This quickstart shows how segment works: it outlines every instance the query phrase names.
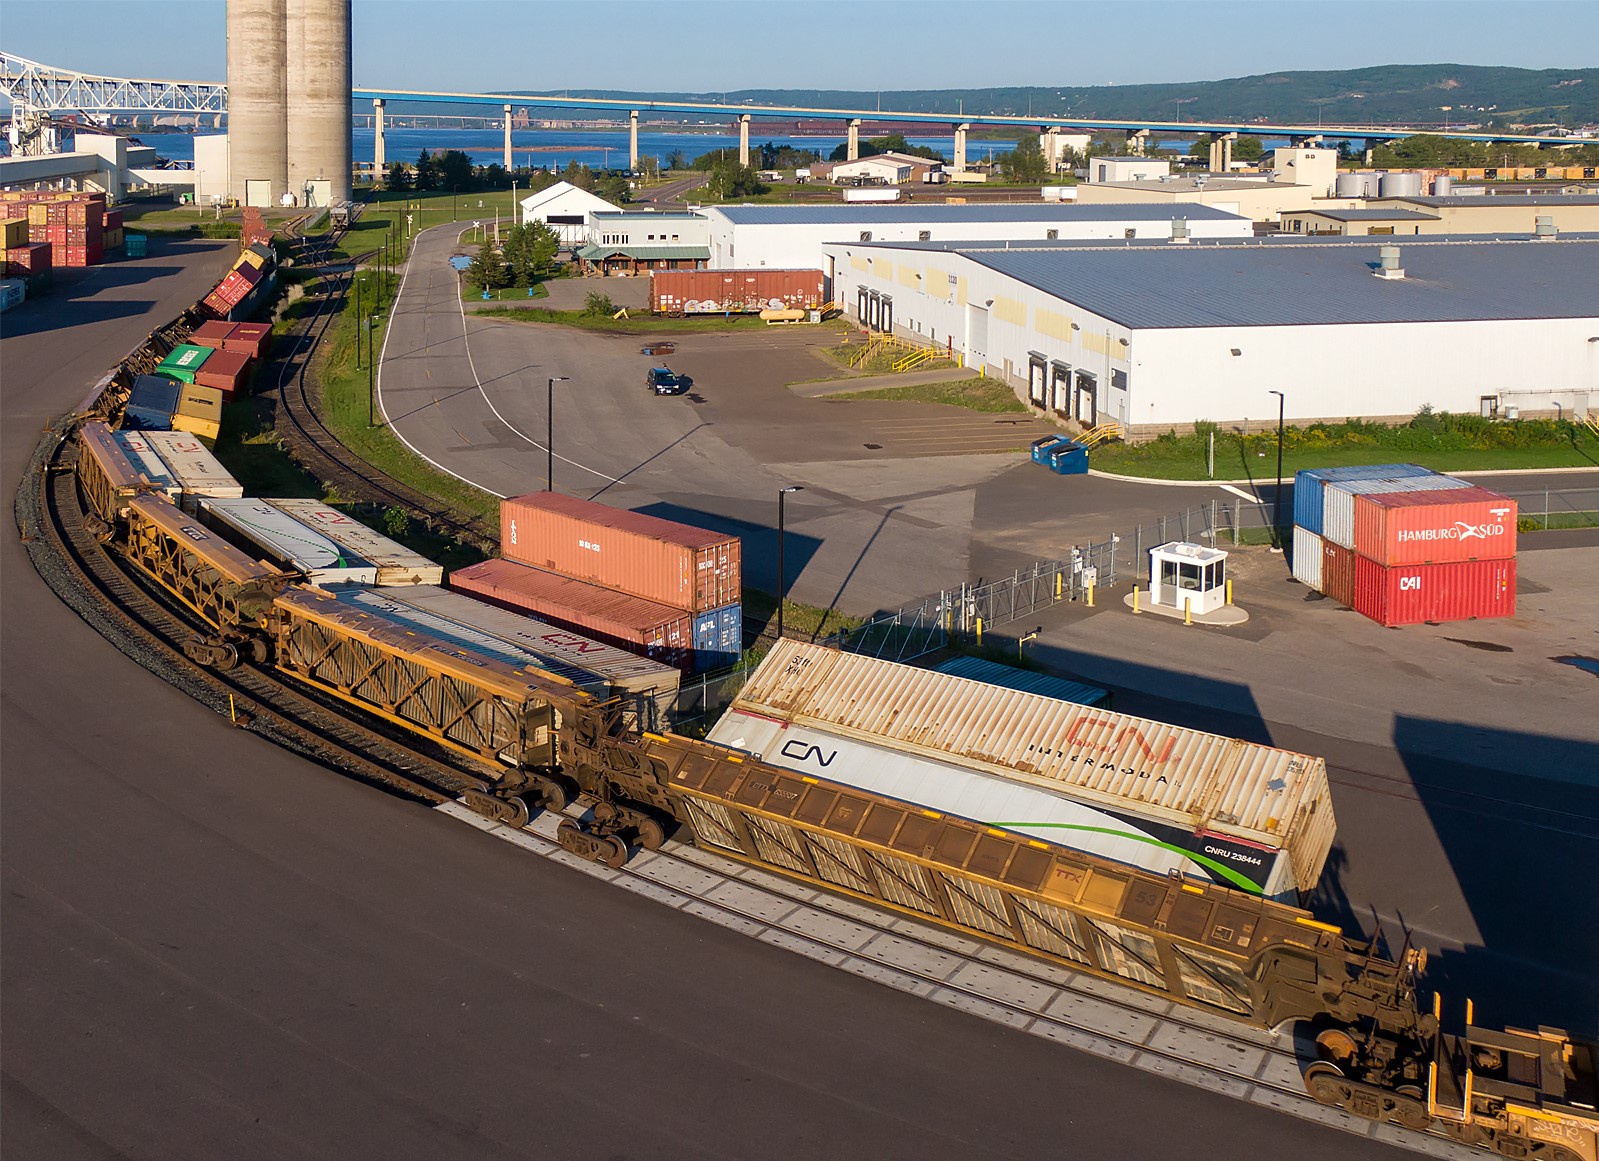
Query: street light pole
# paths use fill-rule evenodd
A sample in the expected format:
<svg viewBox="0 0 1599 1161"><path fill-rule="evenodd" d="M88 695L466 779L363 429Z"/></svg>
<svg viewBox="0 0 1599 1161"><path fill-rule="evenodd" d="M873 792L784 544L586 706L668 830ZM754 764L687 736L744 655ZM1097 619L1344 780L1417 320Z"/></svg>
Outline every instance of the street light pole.
<svg viewBox="0 0 1599 1161"><path fill-rule="evenodd" d="M367 321L368 337L368 353L367 363L369 386L369 427L375 427L375 393L374 370L375 360L373 347L375 327L377 316L373 314Z"/></svg>
<svg viewBox="0 0 1599 1161"><path fill-rule="evenodd" d="M1273 542L1279 550L1283 547L1281 534L1282 526L1282 486L1283 472L1282 468L1284 428L1285 397L1283 391L1269 390L1269 393L1277 396L1279 400L1279 416L1277 440L1277 462L1276 483L1273 518Z"/></svg>
<svg viewBox="0 0 1599 1161"><path fill-rule="evenodd" d="M787 486L779 490L777 570L778 574L777 595L777 636L780 641L784 636L785 564L785 503L787 494L803 490L803 486Z"/></svg>
<svg viewBox="0 0 1599 1161"><path fill-rule="evenodd" d="M547 462L547 473L546 490L553 492L553 384L558 381L568 381L570 377L549 377L547 385L547 436L546 440Z"/></svg>
<svg viewBox="0 0 1599 1161"><path fill-rule="evenodd" d="M361 297L361 281L358 270L352 274L352 282L354 283L356 316L358 320L364 317L362 310ZM357 369L361 369L362 363L362 355L360 337L358 332L356 349L357 361Z"/></svg>

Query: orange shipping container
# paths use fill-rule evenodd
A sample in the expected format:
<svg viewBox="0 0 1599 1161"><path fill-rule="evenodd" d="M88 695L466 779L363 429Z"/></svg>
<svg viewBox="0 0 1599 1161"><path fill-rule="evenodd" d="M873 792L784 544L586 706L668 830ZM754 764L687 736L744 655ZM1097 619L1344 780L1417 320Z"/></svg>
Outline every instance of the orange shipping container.
<svg viewBox="0 0 1599 1161"><path fill-rule="evenodd" d="M736 313L756 313L768 309L805 309L819 307L823 302L823 272L819 270L761 268L744 270L656 271L651 274L650 309L657 314L676 315Z"/></svg>
<svg viewBox="0 0 1599 1161"><path fill-rule="evenodd" d="M554 493L542 492L504 500L501 504L501 553L509 560L587 581L681 610L703 612L741 603L741 545L737 537Z"/></svg>

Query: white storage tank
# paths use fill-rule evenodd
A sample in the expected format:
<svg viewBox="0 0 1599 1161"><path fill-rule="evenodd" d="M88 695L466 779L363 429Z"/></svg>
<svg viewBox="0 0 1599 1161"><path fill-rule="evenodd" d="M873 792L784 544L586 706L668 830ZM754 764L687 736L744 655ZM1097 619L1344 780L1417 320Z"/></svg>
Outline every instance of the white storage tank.
<svg viewBox="0 0 1599 1161"><path fill-rule="evenodd" d="M1352 173L1340 173L1335 180L1335 196L1342 198L1367 198L1377 196L1379 184L1377 173L1354 172Z"/></svg>
<svg viewBox="0 0 1599 1161"><path fill-rule="evenodd" d="M1452 177L1448 174L1440 174L1434 179L1433 190L1433 196L1450 196L1452 192Z"/></svg>
<svg viewBox="0 0 1599 1161"><path fill-rule="evenodd" d="M1422 179L1419 173L1405 171L1383 172L1380 182L1380 196L1385 198L1398 197L1413 197L1422 195Z"/></svg>

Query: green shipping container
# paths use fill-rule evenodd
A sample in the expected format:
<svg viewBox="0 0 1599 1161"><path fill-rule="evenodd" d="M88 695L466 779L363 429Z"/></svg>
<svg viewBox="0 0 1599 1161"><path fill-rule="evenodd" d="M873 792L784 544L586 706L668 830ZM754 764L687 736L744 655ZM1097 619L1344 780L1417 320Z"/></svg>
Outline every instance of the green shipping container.
<svg viewBox="0 0 1599 1161"><path fill-rule="evenodd" d="M193 384L195 372L202 366L212 353L211 348L188 344L176 347L157 368L157 373L168 376L187 384Z"/></svg>
<svg viewBox="0 0 1599 1161"><path fill-rule="evenodd" d="M124 241L125 256L129 258L142 258L147 256L147 236L140 234L124 234Z"/></svg>

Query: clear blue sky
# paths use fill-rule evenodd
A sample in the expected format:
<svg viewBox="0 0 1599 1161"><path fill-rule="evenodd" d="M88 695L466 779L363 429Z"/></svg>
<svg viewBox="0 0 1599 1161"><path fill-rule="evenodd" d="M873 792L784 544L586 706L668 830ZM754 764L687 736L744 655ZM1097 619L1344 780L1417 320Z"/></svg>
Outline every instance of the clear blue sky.
<svg viewBox="0 0 1599 1161"><path fill-rule="evenodd" d="M891 0L649 0L354 0L356 85L453 91L558 90L564 88L711 91L757 87L895 89L1158 82L1213 79L1283 70L1336 69L1395 63L1449 63L1547 68L1595 67L1599 59L1599 4L1589 0L1378 0L1320 0L1107 2ZM5 0L0 12L0 46L17 55L88 72L139 77L224 80L224 0Z"/></svg>

